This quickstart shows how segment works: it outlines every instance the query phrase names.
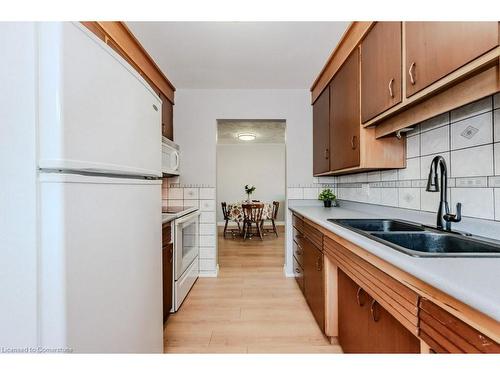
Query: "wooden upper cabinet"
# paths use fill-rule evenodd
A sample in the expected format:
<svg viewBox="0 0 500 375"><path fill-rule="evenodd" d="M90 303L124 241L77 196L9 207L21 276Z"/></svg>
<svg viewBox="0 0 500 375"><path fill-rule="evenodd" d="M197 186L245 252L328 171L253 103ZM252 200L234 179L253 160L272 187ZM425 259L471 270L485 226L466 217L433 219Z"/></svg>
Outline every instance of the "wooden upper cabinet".
<svg viewBox="0 0 500 375"><path fill-rule="evenodd" d="M167 138L173 141L173 105L160 91L160 98L162 101L162 135Z"/></svg>
<svg viewBox="0 0 500 375"><path fill-rule="evenodd" d="M329 159L330 155L330 143L329 139L330 133L330 114L329 110L330 102L329 87L327 87L313 104L313 174L316 175L330 171L330 163Z"/></svg>
<svg viewBox="0 0 500 375"><path fill-rule="evenodd" d="M336 74L330 84L330 119L331 123L330 132L330 167L332 171L347 168L360 166L360 116L359 93L359 50L356 48L349 56L343 65Z"/></svg>
<svg viewBox="0 0 500 375"><path fill-rule="evenodd" d="M375 117L402 101L402 82L401 78L402 68L402 22L377 22L369 32L361 44L361 117L363 123Z"/></svg>
<svg viewBox="0 0 500 375"><path fill-rule="evenodd" d="M405 22L406 66L405 72L406 76L406 96L409 97L423 89L497 46L499 41L499 29L498 22Z"/></svg>

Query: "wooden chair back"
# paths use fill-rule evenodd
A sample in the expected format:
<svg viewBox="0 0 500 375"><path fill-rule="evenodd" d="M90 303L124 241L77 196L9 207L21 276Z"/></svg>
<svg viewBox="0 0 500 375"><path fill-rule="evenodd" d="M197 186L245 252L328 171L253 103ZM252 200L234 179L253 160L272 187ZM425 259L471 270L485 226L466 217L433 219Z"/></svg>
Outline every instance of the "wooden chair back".
<svg viewBox="0 0 500 375"><path fill-rule="evenodd" d="M221 202L222 209L224 218L224 220L227 220L229 216L228 217L227 204L226 202Z"/></svg>
<svg viewBox="0 0 500 375"><path fill-rule="evenodd" d="M277 218L278 211L279 207L279 202L277 201L273 201L273 205L272 216L273 220L276 220Z"/></svg>
<svg viewBox="0 0 500 375"><path fill-rule="evenodd" d="M264 204L262 203L244 203L243 205L242 203L242 208L244 216L244 220L256 223L262 221L263 212L264 208Z"/></svg>

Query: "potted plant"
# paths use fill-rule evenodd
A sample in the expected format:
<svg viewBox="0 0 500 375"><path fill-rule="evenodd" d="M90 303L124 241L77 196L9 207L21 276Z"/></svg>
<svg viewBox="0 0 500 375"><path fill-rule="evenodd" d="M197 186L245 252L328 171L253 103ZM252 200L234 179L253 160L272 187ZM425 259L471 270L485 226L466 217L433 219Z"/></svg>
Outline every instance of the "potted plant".
<svg viewBox="0 0 500 375"><path fill-rule="evenodd" d="M247 200L248 202L252 201L250 199L250 195L256 190L255 186L253 186L245 185L245 191L247 195Z"/></svg>
<svg viewBox="0 0 500 375"><path fill-rule="evenodd" d="M324 207L331 207L332 205L332 201L335 201L336 199L336 195L328 188L326 188L319 194L318 199L323 201L324 203Z"/></svg>

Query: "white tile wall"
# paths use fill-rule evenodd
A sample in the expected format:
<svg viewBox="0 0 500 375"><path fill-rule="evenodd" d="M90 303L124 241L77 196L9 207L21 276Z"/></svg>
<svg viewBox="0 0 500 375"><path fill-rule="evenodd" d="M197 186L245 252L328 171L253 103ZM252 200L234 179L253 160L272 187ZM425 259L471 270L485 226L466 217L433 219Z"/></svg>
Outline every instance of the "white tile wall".
<svg viewBox="0 0 500 375"><path fill-rule="evenodd" d="M421 155L426 155L440 153L449 150L449 133L450 129L449 126L444 126L428 131L422 133L420 137L421 137Z"/></svg>
<svg viewBox="0 0 500 375"><path fill-rule="evenodd" d="M420 156L420 134L416 134L418 135L412 136L407 138L407 152L406 157L409 158L416 157Z"/></svg>
<svg viewBox="0 0 500 375"><path fill-rule="evenodd" d="M458 150L451 152L451 176L454 177L479 176L489 176L493 174L493 144Z"/></svg>
<svg viewBox="0 0 500 375"><path fill-rule="evenodd" d="M355 174L342 176L337 180L336 189L339 198L349 200L432 212L436 212L439 200L439 193L430 193L425 191L431 160L438 154L443 156L447 162L450 209L455 212L455 202L463 203L463 216L500 221L500 93L425 121L415 126L415 130L407 134L407 165L405 169ZM292 191L298 197L305 192Z"/></svg>
<svg viewBox="0 0 500 375"><path fill-rule="evenodd" d="M318 193L318 188L303 188L303 199L317 199L318 197L319 191Z"/></svg>
<svg viewBox="0 0 500 375"><path fill-rule="evenodd" d="M451 129L451 148L452 150L463 148L481 145L492 143L493 139L493 129L492 112L488 112L452 124Z"/></svg>
<svg viewBox="0 0 500 375"><path fill-rule="evenodd" d="M199 199L216 199L216 197L215 188L199 188Z"/></svg>
<svg viewBox="0 0 500 375"><path fill-rule="evenodd" d="M495 188L494 191L495 209L495 220L500 220L500 188Z"/></svg>
<svg viewBox="0 0 500 375"><path fill-rule="evenodd" d="M488 97L466 105L459 108L451 111L451 122L458 121L468 117L475 116L488 111L492 111L492 97Z"/></svg>
<svg viewBox="0 0 500 375"><path fill-rule="evenodd" d="M478 218L489 219L494 219L494 212L495 208L494 199L494 188L454 188L452 192L452 197L450 210L454 212L455 210L456 203L461 202L462 204L462 215Z"/></svg>

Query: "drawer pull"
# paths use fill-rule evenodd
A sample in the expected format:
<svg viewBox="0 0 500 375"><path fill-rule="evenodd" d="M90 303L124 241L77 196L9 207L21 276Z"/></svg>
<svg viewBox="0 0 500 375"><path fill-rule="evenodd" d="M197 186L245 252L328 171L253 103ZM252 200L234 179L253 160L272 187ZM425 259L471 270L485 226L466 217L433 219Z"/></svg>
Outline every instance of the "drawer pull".
<svg viewBox="0 0 500 375"><path fill-rule="evenodd" d="M378 322L380 319L379 313L378 315L377 313L378 309L376 307L378 306L378 302L375 300L373 300L371 304L371 305L370 309L372 318L374 322Z"/></svg>
<svg viewBox="0 0 500 375"><path fill-rule="evenodd" d="M361 301L361 294L363 293L364 296L364 290L360 287L359 287L356 294L356 299L359 306L362 307L365 305L365 300Z"/></svg>
<svg viewBox="0 0 500 375"><path fill-rule="evenodd" d="M299 274L301 273L299 268L295 268L295 272Z"/></svg>
<svg viewBox="0 0 500 375"><path fill-rule="evenodd" d="M357 135L356 137L355 135L351 137L351 146L352 150L355 150L357 147Z"/></svg>

